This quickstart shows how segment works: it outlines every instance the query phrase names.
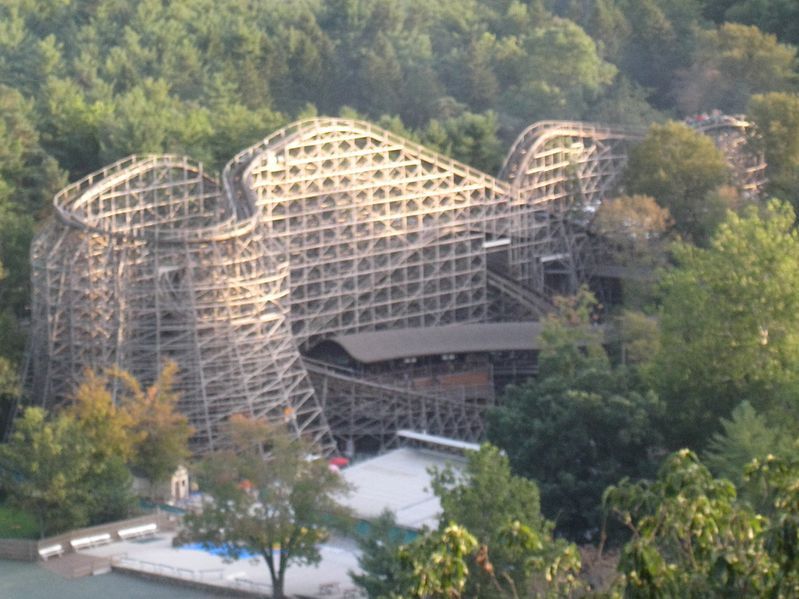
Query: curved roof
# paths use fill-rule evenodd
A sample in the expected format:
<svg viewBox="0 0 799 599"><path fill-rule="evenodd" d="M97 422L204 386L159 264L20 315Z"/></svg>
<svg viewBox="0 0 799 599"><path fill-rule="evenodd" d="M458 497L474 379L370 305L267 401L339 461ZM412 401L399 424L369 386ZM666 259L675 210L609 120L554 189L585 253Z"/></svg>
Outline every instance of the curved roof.
<svg viewBox="0 0 799 599"><path fill-rule="evenodd" d="M413 357L447 354L472 353L519 350L528 351L540 349L539 337L542 327L541 322L508 322L500 323L460 324L437 327L390 330L336 336L328 340L340 346L353 358L362 363L371 363Z"/></svg>

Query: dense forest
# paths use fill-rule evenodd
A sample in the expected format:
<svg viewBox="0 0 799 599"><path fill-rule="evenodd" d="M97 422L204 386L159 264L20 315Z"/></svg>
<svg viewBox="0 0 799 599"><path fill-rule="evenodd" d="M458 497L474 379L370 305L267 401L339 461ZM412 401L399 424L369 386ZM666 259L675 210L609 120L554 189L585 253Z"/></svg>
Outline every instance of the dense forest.
<svg viewBox="0 0 799 599"><path fill-rule="evenodd" d="M556 554L562 566L553 576L570 588L576 555L551 534L581 542L632 540L621 557L630 596L669 596L669 590L692 588L693 596L798 590L797 566L786 555L798 548L799 510L794 487L799 465L789 459L799 432L799 245L795 225L799 194L799 3L794 0L73 0L5 0L0 7L0 397L17 396L30 301L28 253L31 237L48 213L53 194L64 184L134 152L186 153L217 172L236 152L292 120L318 114L365 118L492 174L496 172L513 138L530 123L544 119L584 120L651 128L645 140L632 152L620 197L604 203L593 224L596 233L612 240L618 262L648 269L650 278L625 283L625 305L611 312L586 291L562 301L548 323L539 379L511 389L490 418L489 439L506 453L491 467L475 459L474 467L505 474L499 483L533 496L529 528L479 530L485 498L472 498L473 514L459 507L458 494L472 494L441 474L436 483L447 516L506 550L506 570L526 585L527 553L506 540L523 538L542 552L536 569ZM735 189L723 158L710 141L679 122L686 117L716 110L748 114L758 131L751 144L767 158L770 201L755 202ZM618 344L603 345L592 324L599 317L620 330ZM489 578L460 583L467 596L497 596ZM469 531L449 527L424 543L461 543ZM378 577L397 565L394 555L372 565ZM696 538L696 553L683 554L686 539ZM424 551L405 561L424 565ZM719 575L718 555L730 560Z"/></svg>
<svg viewBox="0 0 799 599"><path fill-rule="evenodd" d="M641 125L717 108L729 112L744 112L752 94L794 91L797 81L795 44L799 43L799 7L790 1L716 0L454 0L431 3L420 0L267 0L95 1L10 0L0 5L0 232L0 259L7 273L0 290L3 311L24 318L27 304L26 250L33 226L44 216L55 188L135 151L189 154L217 171L237 151L293 119L316 114L362 116L491 173L496 171L510 142L526 125L540 119L561 118ZM12 317L3 316L0 337L5 355L19 357L19 344Z"/></svg>

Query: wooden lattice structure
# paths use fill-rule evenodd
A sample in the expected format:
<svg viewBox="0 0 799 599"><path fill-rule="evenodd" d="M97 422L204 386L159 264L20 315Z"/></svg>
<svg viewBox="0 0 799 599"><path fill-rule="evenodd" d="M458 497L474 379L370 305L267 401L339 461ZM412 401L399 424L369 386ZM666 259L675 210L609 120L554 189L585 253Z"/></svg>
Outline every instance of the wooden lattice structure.
<svg viewBox="0 0 799 599"><path fill-rule="evenodd" d="M300 431L323 443L329 432L302 363L287 320L288 268L284 253L266 236L255 218L251 217L202 172L202 168L184 158L169 156L129 157L63 190L55 197L55 218L36 239L32 248L33 316L31 363L31 395L34 402L50 406L66 400L85 369L121 366L143 381L152 382L165 359L174 359L180 366L178 389L182 396L181 407L197 431L195 439L198 450L215 448L220 423L233 413L282 418L287 415Z"/></svg>
<svg viewBox="0 0 799 599"><path fill-rule="evenodd" d="M550 122L532 125L515 141L498 180L367 123L322 117L292 124L234 157L224 170L221 186L188 159L168 156L129 157L63 190L55 198L55 216L32 244L33 316L29 385L31 401L50 407L66 400L85 369L120 366L149 383L166 357L180 364L181 406L197 430L197 450L215 448L220 424L237 412L286 420L321 444L328 444L330 429L341 440L366 436L385 442L401 427L476 440L483 432L483 414L494 395L459 400L378 381L359 381L350 374L300 358L300 351L329 336L400 327L423 327L536 317L549 310L548 293L573 290L585 273L584 229L598 204L615 189L630 147L642 133L582 123Z"/></svg>
<svg viewBox="0 0 799 599"><path fill-rule="evenodd" d="M325 335L393 327L434 326L459 322L477 322L487 319L485 240L508 235L508 186L486 175L366 123L339 119L316 119L297 123L275 133L260 144L242 153L234 162L248 162L240 172L241 185L251 193L269 236L287 248L291 269L291 317L295 336L302 347Z"/></svg>
<svg viewBox="0 0 799 599"><path fill-rule="evenodd" d="M720 148L726 157L731 169L735 183L743 192L751 197L759 197L763 192L767 181L766 176L766 163L763 154L753 149L751 142L754 131L753 125L742 116L722 115L715 114L700 120L694 120L690 123L694 128L713 139L714 143Z"/></svg>
<svg viewBox="0 0 799 599"><path fill-rule="evenodd" d="M500 177L510 182L522 205L514 222L519 242L514 248L521 279L533 288L548 292L567 293L574 290L585 275L585 227L601 201L616 188L626 163L630 147L642 138L642 132L579 122L548 121L533 124L516 139L502 167Z"/></svg>

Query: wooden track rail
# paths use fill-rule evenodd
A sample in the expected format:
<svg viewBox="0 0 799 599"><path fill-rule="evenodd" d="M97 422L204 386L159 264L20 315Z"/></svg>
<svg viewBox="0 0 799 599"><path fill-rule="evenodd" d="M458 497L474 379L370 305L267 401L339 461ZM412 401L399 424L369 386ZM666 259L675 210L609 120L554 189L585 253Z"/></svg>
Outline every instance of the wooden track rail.
<svg viewBox="0 0 799 599"><path fill-rule="evenodd" d="M66 402L86 368L122 367L149 384L166 358L179 363L181 406L196 430L195 449L202 452L219 446L221 425L234 412L283 420L327 449L334 439L370 436L385 444L396 429L410 426L474 440L483 432L482 413L493 397L466 403L366 381L303 362L300 352L333 335L402 327L425 327L511 318L512 311L536 316L548 310L547 294L572 290L585 277L584 227L600 202L615 190L629 151L642 132L576 122L539 122L521 133L496 179L363 121L319 118L294 123L234 157L223 170L221 184L205 174L201 165L177 156L130 156L65 188L54 199L55 216L37 236L31 251L33 292L32 331L28 364L28 401L50 407ZM739 156L745 147L735 136L749 130L743 121L713 128ZM730 161L744 172L754 174L762 161Z"/></svg>

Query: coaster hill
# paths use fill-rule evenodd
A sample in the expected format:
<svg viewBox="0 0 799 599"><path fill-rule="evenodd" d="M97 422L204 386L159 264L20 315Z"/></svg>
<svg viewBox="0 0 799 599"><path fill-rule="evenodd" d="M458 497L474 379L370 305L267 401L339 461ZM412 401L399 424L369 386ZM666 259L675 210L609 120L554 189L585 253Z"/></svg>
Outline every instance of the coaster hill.
<svg viewBox="0 0 799 599"><path fill-rule="evenodd" d="M483 437L483 415L504 385L534 375L540 318L551 308L551 295L572 291L584 281L600 287L610 269L600 263L588 225L600 202L614 195L631 147L645 132L578 122L547 121L532 125L516 139L496 179L365 122L321 117L294 123L233 157L217 182L188 158L173 156L130 156L64 189L54 199L55 215L35 239L32 250L33 322L26 380L30 402L50 408L63 402L86 369L118 365L145 381L152 380L167 357L180 364L181 407L196 428L195 449L201 453L218 445L220 425L234 412L284 420L326 448L391 446L399 429L412 429L472 441ZM742 190L757 195L765 182L763 158L749 155L744 146L751 127L744 119L717 115L694 126L714 139L727 156Z"/></svg>

